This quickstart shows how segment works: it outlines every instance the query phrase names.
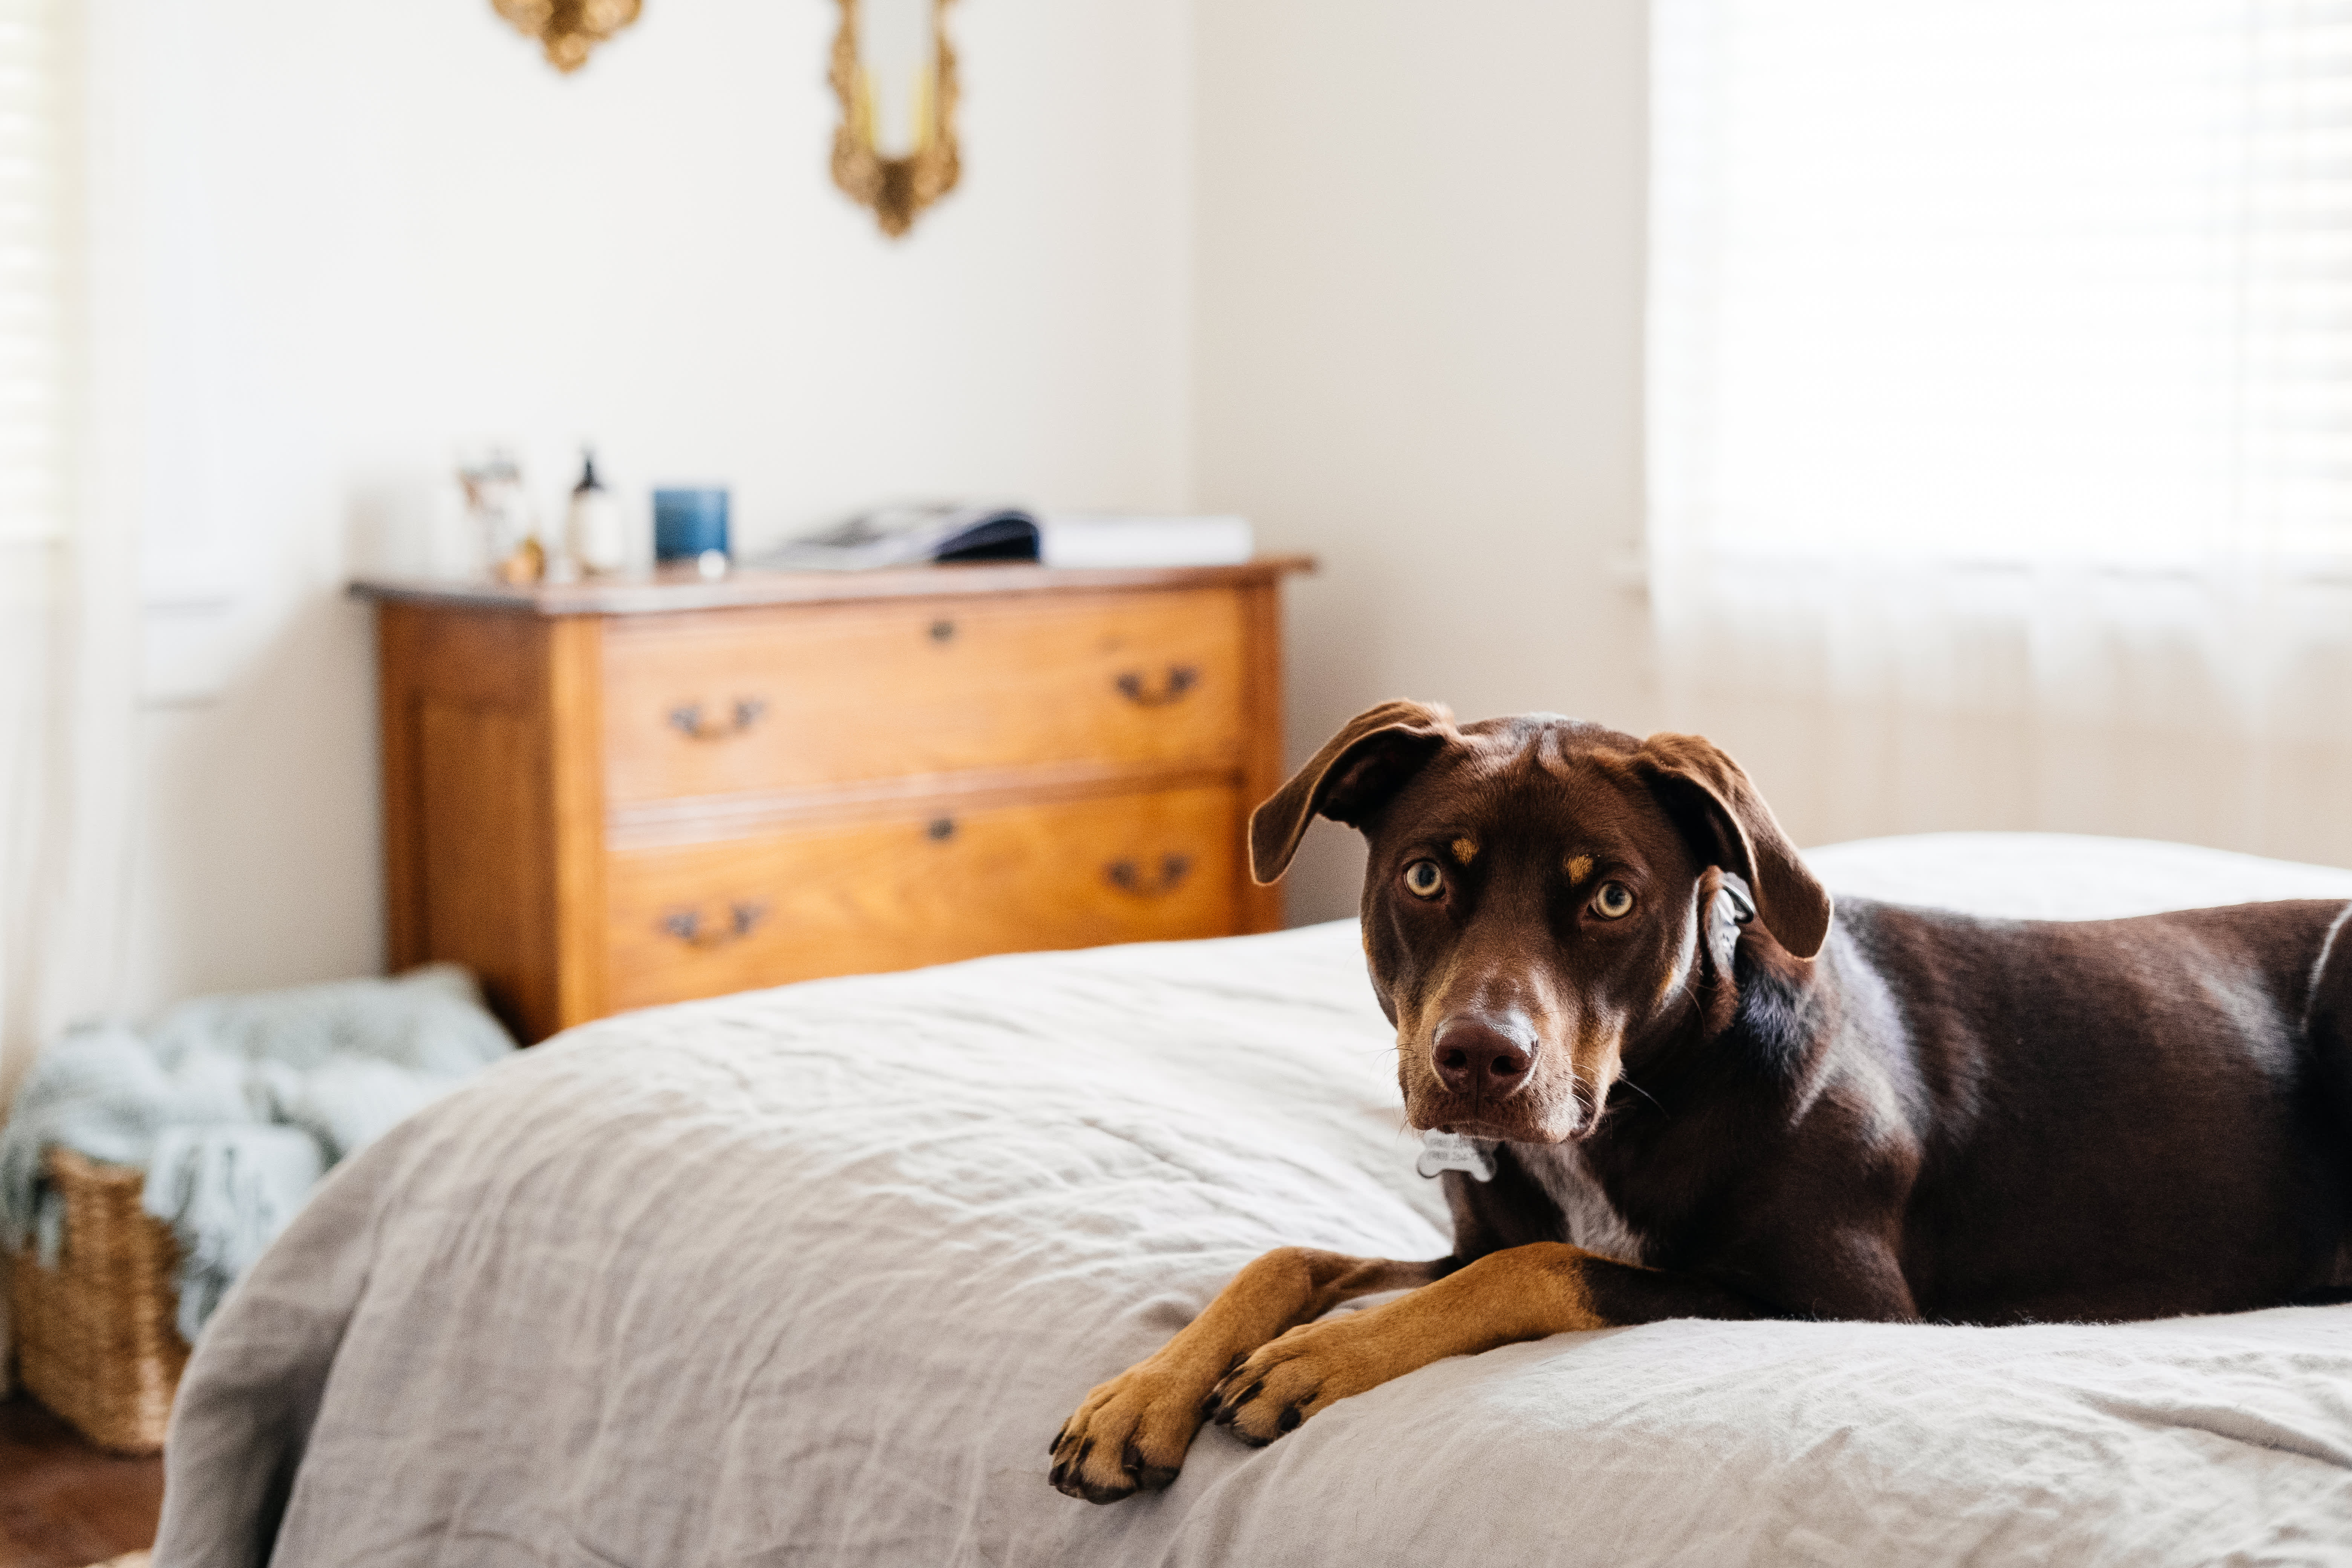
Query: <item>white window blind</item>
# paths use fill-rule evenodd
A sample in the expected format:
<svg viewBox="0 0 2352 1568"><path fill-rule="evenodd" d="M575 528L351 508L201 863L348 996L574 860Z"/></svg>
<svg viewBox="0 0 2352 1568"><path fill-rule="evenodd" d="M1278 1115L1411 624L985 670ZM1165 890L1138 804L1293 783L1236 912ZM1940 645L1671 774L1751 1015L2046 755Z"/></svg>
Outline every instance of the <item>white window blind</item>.
<svg viewBox="0 0 2352 1568"><path fill-rule="evenodd" d="M1654 32L1651 484L1659 548L1715 557L1877 556L1991 561L2065 559L2163 567L2244 552L2338 563L2352 551L2352 4L2299 0L1656 0Z"/></svg>
<svg viewBox="0 0 2352 1568"><path fill-rule="evenodd" d="M67 176L72 131L66 85L70 81L67 0L0 0L0 544L55 539L66 527L68 477L67 344L70 281L71 193Z"/></svg>

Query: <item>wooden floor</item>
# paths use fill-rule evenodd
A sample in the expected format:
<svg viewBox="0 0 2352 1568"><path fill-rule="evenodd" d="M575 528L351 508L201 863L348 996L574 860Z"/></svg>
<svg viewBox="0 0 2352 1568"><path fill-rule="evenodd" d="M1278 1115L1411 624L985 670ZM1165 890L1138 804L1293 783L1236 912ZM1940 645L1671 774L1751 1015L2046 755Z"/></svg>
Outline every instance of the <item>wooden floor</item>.
<svg viewBox="0 0 2352 1568"><path fill-rule="evenodd" d="M89 1447L68 1426L22 1394L0 1401L0 1568L83 1568L152 1544L163 1490L161 1458L121 1458Z"/></svg>

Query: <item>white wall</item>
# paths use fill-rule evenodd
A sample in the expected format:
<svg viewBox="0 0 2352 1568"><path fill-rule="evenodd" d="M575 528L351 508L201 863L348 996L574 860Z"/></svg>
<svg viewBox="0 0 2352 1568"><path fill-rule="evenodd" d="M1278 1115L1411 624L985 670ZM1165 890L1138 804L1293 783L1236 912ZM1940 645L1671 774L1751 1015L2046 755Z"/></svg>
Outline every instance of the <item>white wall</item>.
<svg viewBox="0 0 2352 1568"><path fill-rule="evenodd" d="M97 66L136 110L137 186L110 220L118 333L137 340L141 512L147 542L148 702L126 1004L136 1012L192 993L373 971L383 959L367 614L339 593L351 569L413 558L422 495L464 441L517 441L550 508L585 436L629 493L666 479L719 479L735 489L739 535L756 543L879 495L1004 492L1053 504L1229 507L1255 516L1265 545L1323 557L1293 597L1291 752L1299 759L1359 707L1398 693L1449 701L1465 716L1549 707L1644 729L1651 710L1643 611L1624 574L1639 545L1643 26L1642 0L1346 4L1346 0L969 0L950 14L964 68L965 185L894 245L829 184L828 0L660 0L574 78L559 78L479 0L432 0L400 13L295 0L104 0L139 21ZM1353 908L1354 837L1322 827L1294 877L1294 920Z"/></svg>
<svg viewBox="0 0 2352 1568"><path fill-rule="evenodd" d="M339 593L349 569L411 556L422 495L465 440L519 440L548 506L568 487L575 442L591 436L625 489L675 478L731 484L740 539L755 543L881 495L1003 494L1064 505L1179 506L1190 500L1192 16L1183 0L972 0L950 13L963 68L964 184L895 245L830 185L826 162L835 106L824 79L835 9L827 0L659 0L575 77L560 78L480 0L422 0L391 8L296 0L105 0L138 21L97 65L125 102L138 176L108 220L118 320L139 324L133 446L142 453L149 669L127 1005L136 1012L194 992L373 972L382 948L368 615Z"/></svg>
<svg viewBox="0 0 2352 1568"><path fill-rule="evenodd" d="M1652 712L1645 610L1628 574L1640 544L1645 5L1639 0L1198 0L1197 500L1255 516L1265 545L1316 552L1325 569L1297 590L1290 626L1291 753L1299 762L1352 712L1393 695L1446 701L1465 719L1521 710L1560 710L1642 732ZM1291 886L1294 921L1353 911L1361 855L1354 835L1323 823L1310 837Z"/></svg>

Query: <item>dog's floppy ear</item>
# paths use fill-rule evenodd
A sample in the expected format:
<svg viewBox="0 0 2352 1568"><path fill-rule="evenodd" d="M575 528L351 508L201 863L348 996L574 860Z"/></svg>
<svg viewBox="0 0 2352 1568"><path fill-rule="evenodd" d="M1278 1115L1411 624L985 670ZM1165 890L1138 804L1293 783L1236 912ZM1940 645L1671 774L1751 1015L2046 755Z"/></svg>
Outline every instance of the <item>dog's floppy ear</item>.
<svg viewBox="0 0 2352 1568"><path fill-rule="evenodd" d="M1449 710L1402 700L1388 701L1354 717L1252 816L1249 835L1253 877L1260 885L1275 882L1290 863L1312 817L1319 814L1349 826L1360 826L1446 742L1458 737Z"/></svg>
<svg viewBox="0 0 2352 1568"><path fill-rule="evenodd" d="M1661 732L1649 737L1633 761L1703 861L1738 874L1751 889L1759 921L1786 952L1798 958L1812 958L1825 941L1833 912L1830 896L1808 868L1745 773L1722 751L1702 737Z"/></svg>

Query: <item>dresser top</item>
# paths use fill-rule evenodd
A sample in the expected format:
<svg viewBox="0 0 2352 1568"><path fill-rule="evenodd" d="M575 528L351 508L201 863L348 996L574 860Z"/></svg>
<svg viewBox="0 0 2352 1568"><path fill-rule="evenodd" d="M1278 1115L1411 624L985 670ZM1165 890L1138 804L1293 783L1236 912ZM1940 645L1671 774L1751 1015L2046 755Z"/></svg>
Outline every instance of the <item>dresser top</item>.
<svg viewBox="0 0 2352 1568"><path fill-rule="evenodd" d="M965 595L1139 589L1264 584L1315 568L1313 557L1284 554L1232 565L1164 568L1055 568L1026 562L975 562L856 572L786 572L739 566L721 578L705 578L690 563L565 582L515 585L491 581L365 575L352 582L349 591L362 597L555 616L623 615L777 605Z"/></svg>

